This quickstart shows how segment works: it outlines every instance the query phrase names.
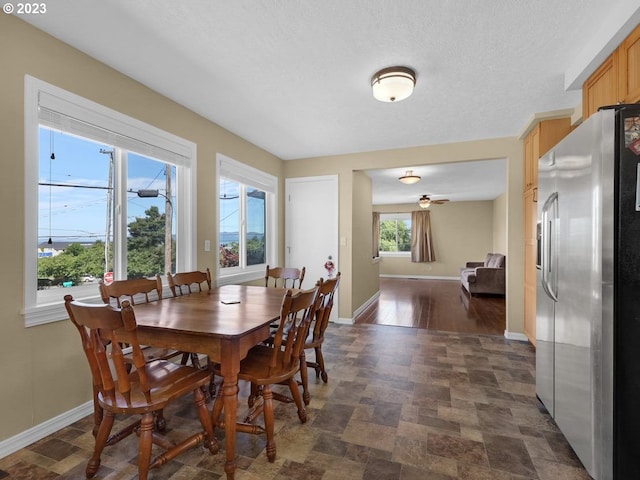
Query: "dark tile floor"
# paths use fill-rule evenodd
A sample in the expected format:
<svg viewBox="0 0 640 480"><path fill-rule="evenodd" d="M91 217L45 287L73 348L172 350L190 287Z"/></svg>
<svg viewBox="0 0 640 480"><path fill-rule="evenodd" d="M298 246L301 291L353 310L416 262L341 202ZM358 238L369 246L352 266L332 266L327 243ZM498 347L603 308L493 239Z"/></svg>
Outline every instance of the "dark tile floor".
<svg viewBox="0 0 640 480"><path fill-rule="evenodd" d="M373 480L463 480L574 480L590 478L549 416L536 399L534 389L534 350L528 343L506 340L501 336L447 332L370 324L342 325L331 324L324 347L330 381L325 385L311 374L311 400L308 422L302 426L292 405L278 404L276 411L277 460L272 465L266 460L264 438L245 434L238 434L239 467L236 479ZM91 418L86 418L0 461L0 479L83 479L85 465L92 449ZM223 478L224 453L214 456L199 448L177 458L152 474L151 479L196 480ZM106 449L96 479L136 479L136 438L131 438ZM185 402L166 412L171 435L179 436L197 424L191 404ZM245 398L247 391L243 388L240 395Z"/></svg>

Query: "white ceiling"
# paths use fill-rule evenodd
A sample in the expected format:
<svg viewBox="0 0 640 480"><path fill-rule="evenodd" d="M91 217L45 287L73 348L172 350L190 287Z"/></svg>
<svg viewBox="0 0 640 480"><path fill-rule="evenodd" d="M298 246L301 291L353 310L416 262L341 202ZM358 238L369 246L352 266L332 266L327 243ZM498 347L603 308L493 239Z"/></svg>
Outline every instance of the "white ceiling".
<svg viewBox="0 0 640 480"><path fill-rule="evenodd" d="M574 107L580 103L582 82L640 20L639 0L467 0L463 1L439 0L232 0L58 0L47 3L47 14L19 17L285 160L519 135L534 114ZM380 68L395 65L410 66L418 73L415 94L400 103L381 103L372 98L369 79ZM441 193L453 199L456 185L441 188L425 183L423 193ZM487 176L476 170L476 184Z"/></svg>
<svg viewBox="0 0 640 480"><path fill-rule="evenodd" d="M506 182L506 160L501 159L470 162L461 162L445 164L416 166L412 168L413 174L421 177L420 181L415 184L406 185L399 182L398 178L406 174L407 168L399 168L379 170L369 170L368 174L372 179L373 197L372 201L373 205L392 204L417 203L421 195L427 195L433 200L446 199L452 201L492 200L504 193Z"/></svg>

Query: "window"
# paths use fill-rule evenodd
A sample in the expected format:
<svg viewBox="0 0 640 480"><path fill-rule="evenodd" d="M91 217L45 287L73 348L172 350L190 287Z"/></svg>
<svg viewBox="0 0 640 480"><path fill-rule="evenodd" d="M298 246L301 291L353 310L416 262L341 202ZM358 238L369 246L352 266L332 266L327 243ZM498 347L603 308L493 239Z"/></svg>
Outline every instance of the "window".
<svg viewBox="0 0 640 480"><path fill-rule="evenodd" d="M381 255L389 255L393 254L408 255L411 251L411 215L408 213L396 213L390 214L380 213L380 228L379 233L380 237L379 244L379 250Z"/></svg>
<svg viewBox="0 0 640 480"><path fill-rule="evenodd" d="M219 162L219 209L219 237L218 241L219 267L219 284L251 280L263 277L267 263L277 263L276 252L276 228L275 210L277 187L277 178L263 172L220 155Z"/></svg>
<svg viewBox="0 0 640 480"><path fill-rule="evenodd" d="M178 269L191 269L195 262L193 206L195 195L195 145L191 143L31 77L27 77L25 83L25 167L26 246L25 255L25 314L27 326L66 318L62 301L68 292L78 299L98 298L97 282L101 278L121 279L153 276Z"/></svg>

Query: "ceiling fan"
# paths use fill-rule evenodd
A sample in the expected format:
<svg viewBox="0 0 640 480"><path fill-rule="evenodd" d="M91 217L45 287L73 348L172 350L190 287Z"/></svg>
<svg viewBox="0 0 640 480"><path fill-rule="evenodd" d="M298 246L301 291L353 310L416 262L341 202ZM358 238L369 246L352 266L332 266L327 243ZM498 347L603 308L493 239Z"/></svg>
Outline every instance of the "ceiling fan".
<svg viewBox="0 0 640 480"><path fill-rule="evenodd" d="M429 195L423 194L420 198L418 202L420 207L425 209L430 207L430 205L435 204L437 205L442 204L449 201L448 199L430 200L432 199L428 196Z"/></svg>

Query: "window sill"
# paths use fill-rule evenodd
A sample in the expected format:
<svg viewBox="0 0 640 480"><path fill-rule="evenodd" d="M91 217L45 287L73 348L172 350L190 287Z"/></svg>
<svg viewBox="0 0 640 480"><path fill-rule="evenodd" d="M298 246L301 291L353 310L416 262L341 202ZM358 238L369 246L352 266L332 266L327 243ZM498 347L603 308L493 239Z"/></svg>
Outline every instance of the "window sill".
<svg viewBox="0 0 640 480"><path fill-rule="evenodd" d="M240 284L249 282L261 279L264 279L264 270L262 269L259 271L255 271L243 272L235 274L231 274L223 276L219 276L216 280L216 285L219 286L227 285Z"/></svg>
<svg viewBox="0 0 640 480"><path fill-rule="evenodd" d="M68 316L63 300L59 302L43 304L28 308L26 308L21 312L24 317L25 323L25 327L32 327L60 321L67 320ZM94 295L90 297L78 298L81 301L89 303L103 303L98 295ZM63 297L66 292L61 292Z"/></svg>

